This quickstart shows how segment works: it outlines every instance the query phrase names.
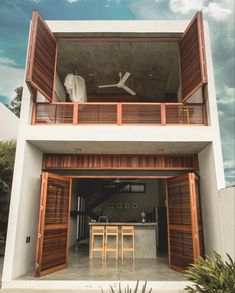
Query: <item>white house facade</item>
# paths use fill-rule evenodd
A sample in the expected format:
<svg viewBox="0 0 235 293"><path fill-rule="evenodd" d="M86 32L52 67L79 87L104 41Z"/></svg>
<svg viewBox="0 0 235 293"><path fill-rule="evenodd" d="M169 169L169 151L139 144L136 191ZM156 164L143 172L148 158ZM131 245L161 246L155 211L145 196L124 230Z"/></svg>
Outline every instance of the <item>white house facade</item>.
<svg viewBox="0 0 235 293"><path fill-rule="evenodd" d="M64 278L57 274L73 270L69 256L72 247L79 247L80 243L88 243L90 252L83 256L90 266L100 261L100 267L107 261L100 259L91 259L93 227L103 226L106 230L108 225L99 221L100 217L106 217L112 225L119 229L127 224L135 228L135 265L144 258L157 264L163 231L166 242L166 266L178 272L172 279L148 279L150 287L157 289L183 289L186 282L180 279L180 273L201 255L212 255L214 250L225 256L225 244L222 235L222 222L218 191L225 186L212 60L208 26L199 12L192 21L44 21L38 12L34 12L31 26L24 86L16 156L2 284L2 288L95 288L108 288L109 284L118 284L107 275L100 277L88 278L89 272L82 278ZM73 101L63 82L69 73L85 81L86 97ZM155 215L160 206L165 212L166 229L161 230L161 219ZM134 275L123 277L119 274L119 281L135 281ZM125 77L125 82L116 87L98 87L102 85L116 84ZM74 259L79 263L79 256L75 255ZM141 281L147 276L138 275ZM147 244L149 253L143 250ZM99 187L102 191L97 199ZM145 210L145 217L140 215Z"/></svg>

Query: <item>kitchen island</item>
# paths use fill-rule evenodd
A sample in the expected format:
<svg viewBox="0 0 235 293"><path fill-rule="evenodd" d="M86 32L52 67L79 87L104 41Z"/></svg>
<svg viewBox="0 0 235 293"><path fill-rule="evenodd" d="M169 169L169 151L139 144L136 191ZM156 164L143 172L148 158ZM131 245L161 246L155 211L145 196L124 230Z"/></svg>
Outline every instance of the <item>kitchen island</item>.
<svg viewBox="0 0 235 293"><path fill-rule="evenodd" d="M91 238L91 227L94 225L99 226L119 226L119 258L121 255L121 226L134 226L135 232L135 257L138 258L156 258L156 223L113 223L107 222L103 223L95 222L91 222L90 224L89 222L90 230L90 240ZM124 258L132 258L131 253L126 252ZM126 237L125 238L125 245L127 245L128 246L131 240ZM114 258L115 254L111 252L108 254L108 258ZM109 241L109 246L115 245L114 244L113 240L111 237ZM96 253L95 258L101 258L101 253Z"/></svg>

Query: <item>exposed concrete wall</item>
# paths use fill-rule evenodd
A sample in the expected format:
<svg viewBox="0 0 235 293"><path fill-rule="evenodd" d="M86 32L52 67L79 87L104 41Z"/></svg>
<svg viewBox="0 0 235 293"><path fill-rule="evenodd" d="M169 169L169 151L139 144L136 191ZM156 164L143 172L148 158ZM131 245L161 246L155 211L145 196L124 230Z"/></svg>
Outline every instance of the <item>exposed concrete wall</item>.
<svg viewBox="0 0 235 293"><path fill-rule="evenodd" d="M0 141L17 140L19 122L19 118L5 106L0 102Z"/></svg>
<svg viewBox="0 0 235 293"><path fill-rule="evenodd" d="M38 213L40 194L40 177L41 171L42 153L32 145L22 140L18 144L14 172L14 176L12 189L10 209L7 239L7 243L5 255L3 275L3 281L7 281L11 279L19 276L30 270L34 267L35 261L36 241L37 235ZM26 243L26 236L30 236L31 239L29 243Z"/></svg>
<svg viewBox="0 0 235 293"><path fill-rule="evenodd" d="M211 143L199 153L200 185L201 197L202 205L203 223L205 246L206 250L206 254L212 255L214 250L218 252L218 253L222 253L223 247L221 236L221 221L219 209L219 202L217 184L216 178L215 163L215 154L212 143Z"/></svg>
<svg viewBox="0 0 235 293"><path fill-rule="evenodd" d="M220 190L219 191L220 209L222 220L222 238L224 242L224 253L228 253L234 260L235 258L235 186L231 187L230 187Z"/></svg>
<svg viewBox="0 0 235 293"><path fill-rule="evenodd" d="M141 221L141 213L144 209L147 212L153 212L153 207L158 206L160 201L159 196L160 198L159 191L159 180L154 179L144 180L140 179L137 183L146 183L146 193L118 193L112 197L100 207L103 211L104 215L106 215L109 220L116 222ZM122 203L122 208L117 208L118 203ZM110 208L110 203L114 203L114 208ZM133 208L133 203L137 203L137 208ZM129 204L131 208L125 208L125 204Z"/></svg>
<svg viewBox="0 0 235 293"><path fill-rule="evenodd" d="M73 216L70 219L70 223L69 240L69 247L71 247L76 244L77 236L77 217ZM73 179L72 182L72 191L71 206L70 210L77 211L78 201L78 183L76 179Z"/></svg>

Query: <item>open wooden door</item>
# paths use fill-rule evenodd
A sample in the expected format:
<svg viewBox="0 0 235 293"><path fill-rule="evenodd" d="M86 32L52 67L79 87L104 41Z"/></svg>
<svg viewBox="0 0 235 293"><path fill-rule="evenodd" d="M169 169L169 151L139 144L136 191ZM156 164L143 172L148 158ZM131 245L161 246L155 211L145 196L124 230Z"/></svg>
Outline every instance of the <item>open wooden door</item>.
<svg viewBox="0 0 235 293"><path fill-rule="evenodd" d="M40 209L39 214L38 235L36 251L36 276L42 276L62 269L67 267L68 260L68 242L70 218L71 187L71 179L53 174L43 172L42 177L41 190Z"/></svg>
<svg viewBox="0 0 235 293"><path fill-rule="evenodd" d="M188 99L200 88L207 84L207 72L206 67L205 46L203 24L202 12L198 12L193 19L189 25L181 38L179 42L180 56L180 69L181 83L182 101L184 102Z"/></svg>
<svg viewBox="0 0 235 293"><path fill-rule="evenodd" d="M53 98L56 71L57 53L57 41L55 37L49 28L46 23L40 15L38 11L33 11L31 27L29 47L27 65L26 78L26 82L28 86L33 97L36 98L36 92L38 91L51 102Z"/></svg>
<svg viewBox="0 0 235 293"><path fill-rule="evenodd" d="M202 220L200 204L200 198L198 185L199 183L196 174L192 173L189 173L171 178L166 181L166 200L167 210L168 232L168 244L169 262L170 268L181 272L185 270L188 266L196 261L200 255L204 255L203 233L202 228Z"/></svg>

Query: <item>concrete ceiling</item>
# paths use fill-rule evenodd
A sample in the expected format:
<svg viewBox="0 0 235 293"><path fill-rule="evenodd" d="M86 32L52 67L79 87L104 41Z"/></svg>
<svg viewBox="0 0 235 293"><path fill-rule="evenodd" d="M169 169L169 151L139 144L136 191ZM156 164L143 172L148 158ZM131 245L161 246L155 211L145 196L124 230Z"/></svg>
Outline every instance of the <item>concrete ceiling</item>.
<svg viewBox="0 0 235 293"><path fill-rule="evenodd" d="M140 96L140 100L151 101L162 101L166 93L177 93L179 85L178 42L134 41L73 41L66 41L60 41L58 49L58 60L57 71L63 83L66 75L77 70L78 74L85 78L88 93L92 94L113 93L126 93L124 90L115 88L102 89L98 89L98 85L118 83L118 73L129 71L131 74L126 84L136 92Z"/></svg>
<svg viewBox="0 0 235 293"><path fill-rule="evenodd" d="M196 154L200 152L208 143L208 142L148 142L90 142L82 141L84 142L68 141L64 142L60 141L29 141L34 145L40 150L44 153L65 153L88 154Z"/></svg>

